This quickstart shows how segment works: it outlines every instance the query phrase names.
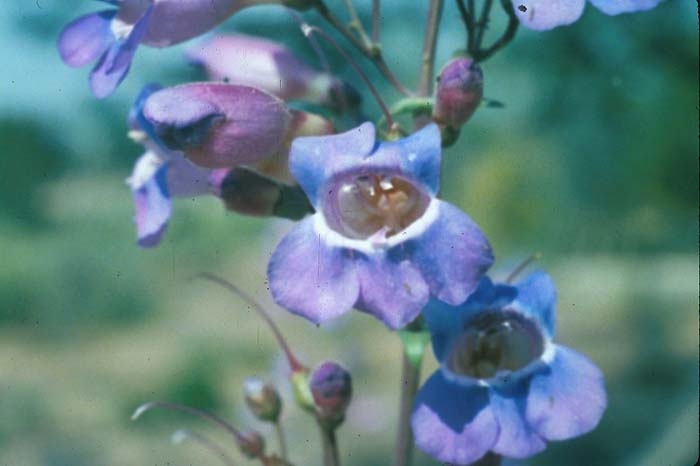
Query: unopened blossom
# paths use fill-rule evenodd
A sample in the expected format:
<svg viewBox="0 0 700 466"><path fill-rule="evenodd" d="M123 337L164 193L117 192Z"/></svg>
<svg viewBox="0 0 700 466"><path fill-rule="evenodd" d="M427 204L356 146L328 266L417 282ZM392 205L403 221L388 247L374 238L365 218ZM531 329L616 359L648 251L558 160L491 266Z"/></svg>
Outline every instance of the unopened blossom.
<svg viewBox="0 0 700 466"><path fill-rule="evenodd" d="M487 277L483 278L478 288L463 305L456 307L432 300L423 313L432 335L434 353L442 365L420 389L415 402L412 425L417 446L437 460L453 464L467 465L479 460L489 452L509 458L526 458L544 450L547 441L564 440L587 433L596 427L606 407L606 397L602 372L588 359L572 349L553 343L556 293L551 277L541 272L536 272L518 285L493 284Z"/></svg>
<svg viewBox="0 0 700 466"><path fill-rule="evenodd" d="M318 366L311 374L309 384L311 393L313 397L318 418L323 422L332 426L336 426L341 423L344 417L352 398L352 381L351 374L341 365L332 361L325 361Z"/></svg>
<svg viewBox="0 0 700 466"><path fill-rule="evenodd" d="M439 124L458 129L468 121L480 104L483 96L483 75L480 66L471 57L458 57L447 63L439 73L432 119Z"/></svg>
<svg viewBox="0 0 700 466"><path fill-rule="evenodd" d="M240 34L234 35L220 35L188 49L187 56L191 62L204 68L210 79L220 81L256 87L286 100L301 100L340 109L344 106L355 107L361 98L355 89L332 75L316 70L302 61L288 48L281 43L257 37Z"/></svg>
<svg viewBox="0 0 700 466"><path fill-rule="evenodd" d="M182 154L167 149L154 133L154 128L145 118L142 112L144 101L161 87L156 85L151 85L144 88L137 99L131 111L129 120L133 133L146 148L146 152L137 160L132 173L126 182L132 190L136 212L135 219L139 245L143 247L153 247L159 243L167 227L172 210L171 197L192 197L211 193L212 188L209 180L211 171L196 166L184 158Z"/></svg>
<svg viewBox="0 0 700 466"><path fill-rule="evenodd" d="M290 169L317 212L303 220L290 231L274 252L268 267L268 275L272 296L281 306L316 323L336 317L355 307L371 314L391 328L401 328L416 317L431 295L453 304L461 304L476 287L481 277L493 262L491 247L478 226L465 214L455 207L437 198L441 157L441 141L438 127L433 123L404 139L391 142L377 142L373 123L366 123L345 133L329 136L298 138L293 142L290 154Z"/></svg>
<svg viewBox="0 0 700 466"><path fill-rule="evenodd" d="M249 408L258 419L268 422L277 422L279 418L282 408L282 400L276 388L272 385L256 377L250 377L245 380L243 385L245 402Z"/></svg>
<svg viewBox="0 0 700 466"><path fill-rule="evenodd" d="M137 48L141 44L154 47L167 47L204 34L240 10L253 5L275 3L291 3L283 0L105 0L116 7L80 17L68 24L61 33L58 40L58 48L63 62L72 67L81 67L97 61L90 75L90 86L96 97L103 98L111 94L126 76Z"/></svg>
<svg viewBox="0 0 700 466"><path fill-rule="evenodd" d="M284 101L270 94L253 87L220 83L190 83L161 90L150 96L144 106L144 115L153 124L155 132L169 149L181 151L195 164L209 168L221 168L256 162L270 157L280 150L289 132L292 116Z"/></svg>
<svg viewBox="0 0 700 466"><path fill-rule="evenodd" d="M540 30L547 30L559 26L571 24L580 18L586 5L586 0L511 0L516 14L522 25L531 29ZM587 0L606 15L612 15L649 10L657 6L663 0Z"/></svg>

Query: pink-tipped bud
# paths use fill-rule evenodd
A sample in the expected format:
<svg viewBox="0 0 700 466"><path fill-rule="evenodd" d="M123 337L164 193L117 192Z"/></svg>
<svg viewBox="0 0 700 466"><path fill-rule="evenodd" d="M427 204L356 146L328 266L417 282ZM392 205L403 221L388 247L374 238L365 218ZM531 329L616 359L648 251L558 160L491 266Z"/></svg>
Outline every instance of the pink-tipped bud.
<svg viewBox="0 0 700 466"><path fill-rule="evenodd" d="M249 431L247 432L242 432L237 441L240 451L248 458L259 458L264 456L265 450L265 439L261 434L255 431Z"/></svg>
<svg viewBox="0 0 700 466"><path fill-rule="evenodd" d="M471 57L458 57L447 63L439 73L432 119L442 126L458 129L469 120L481 102L483 95L483 74L481 68Z"/></svg>
<svg viewBox="0 0 700 466"><path fill-rule="evenodd" d="M278 421L282 408L282 400L277 390L271 385L256 377L250 377L244 381L244 398L247 405L253 414L260 420L273 423Z"/></svg>
<svg viewBox="0 0 700 466"><path fill-rule="evenodd" d="M143 110L146 119L153 125L156 135L172 150L182 151L193 163L206 168L221 168L256 162L267 158L279 151L284 142L291 123L291 115L285 103L277 97L253 87L216 83L192 83L159 90L148 97Z"/></svg>
<svg viewBox="0 0 700 466"><path fill-rule="evenodd" d="M320 364L312 373L310 379L310 388L315 404L318 417L321 421L329 423L334 426L339 425L343 420L347 409L351 401L352 395L352 382L350 373L344 368L335 362L327 361Z"/></svg>
<svg viewBox="0 0 700 466"><path fill-rule="evenodd" d="M191 47L187 52L187 56L190 61L204 69L211 80L256 87L286 100L302 100L339 109L343 104L348 107L356 107L359 102L359 96L355 90L335 77L312 68L302 61L288 48L281 43L257 37L240 34L233 35L219 35L206 42Z"/></svg>

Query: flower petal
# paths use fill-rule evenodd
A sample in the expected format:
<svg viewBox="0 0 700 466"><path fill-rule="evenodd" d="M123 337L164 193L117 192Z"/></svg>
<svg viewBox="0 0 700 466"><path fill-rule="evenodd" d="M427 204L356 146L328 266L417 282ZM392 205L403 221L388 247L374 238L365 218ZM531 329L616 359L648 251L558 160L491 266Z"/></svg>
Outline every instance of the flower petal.
<svg viewBox="0 0 700 466"><path fill-rule="evenodd" d="M423 184L432 194L436 194L439 190L441 159L442 152L440 131L436 124L432 123L405 138L394 142L382 143L373 157L380 158L383 150L393 146L399 146L401 153L400 162L402 171Z"/></svg>
<svg viewBox="0 0 700 466"><path fill-rule="evenodd" d="M97 98L104 98L111 94L125 78L130 68L132 59L141 40L147 29L150 16L153 9L153 5L151 5L144 14L134 25L132 30L126 38L117 41L107 50L91 73L90 78L90 86L93 93Z"/></svg>
<svg viewBox="0 0 700 466"><path fill-rule="evenodd" d="M280 306L317 324L343 314L351 309L357 301L359 293L359 282L352 259L348 257L349 251L339 248L328 247L324 242L324 238L314 230L314 216L309 216L296 225L283 239L274 252L268 266L268 277L272 296Z"/></svg>
<svg viewBox="0 0 700 466"><path fill-rule="evenodd" d="M358 160L370 154L375 145L376 137L374 124L367 122L344 133L327 136L303 137L295 139L292 144L290 152L290 171L306 193L312 203L316 208L321 188L324 182L335 174L352 165L359 165Z"/></svg>
<svg viewBox="0 0 700 466"><path fill-rule="evenodd" d="M375 316L391 329L400 329L417 317L428 300L429 296L429 289L419 272L405 257L391 257L390 253L373 256L359 255L355 261L360 284L360 300L357 307Z"/></svg>
<svg viewBox="0 0 700 466"><path fill-rule="evenodd" d="M531 381L527 402L527 419L540 435L549 440L563 440L587 433L596 427L602 416L607 404L603 376L601 372L588 358L566 347L556 346L556 352L547 372L534 375Z"/></svg>
<svg viewBox="0 0 700 466"><path fill-rule="evenodd" d="M589 0L593 5L607 15L615 15L632 12L649 10L657 6L662 0Z"/></svg>
<svg viewBox="0 0 700 466"><path fill-rule="evenodd" d="M158 244L167 226L171 213L171 203L167 183L168 163L161 160L150 152L140 158L135 165L131 178L127 181L132 190L136 213L135 220L137 228L138 244L142 247L153 247Z"/></svg>
<svg viewBox="0 0 700 466"><path fill-rule="evenodd" d="M463 303L476 288L482 276L492 264L494 259L490 244L474 221L464 213L450 204L436 200L439 204L440 213L434 223L420 236L414 240L409 240L407 246L411 248L414 263L418 266L433 295L451 305L458 305Z"/></svg>
<svg viewBox="0 0 700 466"><path fill-rule="evenodd" d="M527 421L525 416L527 389L527 379L506 387L494 388L490 389L490 403L500 429L497 441L493 448L493 452L507 457L520 459L529 457L545 449L546 443Z"/></svg>
<svg viewBox="0 0 700 466"><path fill-rule="evenodd" d="M449 382L439 370L426 381L417 394L412 419L412 426L416 444L423 451L439 461L463 465L469 464L483 457L493 446L498 436L498 426L489 404L488 392L484 387L465 387Z"/></svg>
<svg viewBox="0 0 700 466"><path fill-rule="evenodd" d="M517 284L517 302L525 313L533 317L538 320L550 338L553 336L555 327L555 309L557 298L556 288L553 281L549 275L540 271L533 273L525 280Z"/></svg>
<svg viewBox="0 0 700 466"><path fill-rule="evenodd" d="M536 30L547 30L559 26L571 24L579 19L584 10L585 4L585 0L511 0L515 13L518 17L522 25L528 28Z"/></svg>
<svg viewBox="0 0 700 466"><path fill-rule="evenodd" d="M73 67L81 67L96 60L105 53L116 40L111 30L111 23L118 10L106 10L79 17L67 25L60 34L58 40L58 48L62 61L67 65Z"/></svg>

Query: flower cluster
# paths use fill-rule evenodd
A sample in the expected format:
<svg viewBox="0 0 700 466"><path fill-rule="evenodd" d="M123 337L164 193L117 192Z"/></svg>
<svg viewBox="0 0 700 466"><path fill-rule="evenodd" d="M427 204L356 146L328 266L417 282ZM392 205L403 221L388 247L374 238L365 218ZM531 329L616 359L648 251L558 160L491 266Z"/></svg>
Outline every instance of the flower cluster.
<svg viewBox="0 0 700 466"><path fill-rule="evenodd" d="M390 109L366 74L324 29L307 24L294 12L306 37L323 36L358 72L385 115L373 122L363 117L361 93L326 67L315 69L278 42L241 34L219 35L187 48L186 59L199 68L206 80L164 88L150 83L137 97L129 115L130 137L146 148L127 181L133 195L138 244L147 248L159 244L172 214L171 199L214 194L227 209L246 215L283 218L297 221L276 248L267 265L268 287L277 305L318 325L355 309L373 316L391 330L429 334L440 367L405 405L412 409L401 416L407 427L410 421L417 446L439 461L464 465L490 458L527 458L545 449L546 442L576 437L595 429L607 406L602 372L583 355L553 342L556 293L551 277L538 271L519 283L494 283L486 274L495 261L492 248L483 231L464 211L439 198L443 148L451 145L484 101L484 75L480 63L512 39L519 24L538 31L575 22L583 12L586 0L503 0L500 4L509 20L502 37L488 47L482 41L493 3L484 1L479 12L472 2L457 1L467 31L467 53L451 58L433 78L435 44L443 2L431 1L418 91L408 91L384 60L379 42L379 2L375 3L373 34L365 33L351 1L347 2L354 26L347 29L322 0L107 0L114 8L83 16L70 23L59 36L58 47L62 60L74 68L97 62L89 77L91 90L100 99L112 93L126 76L138 46L167 47L204 34L240 10L260 4L276 4L303 10L311 7L372 63L403 97ZM296 403L312 415L322 430L325 465L338 465L335 431L342 423L353 393L351 375L341 364L326 361L311 372L295 358L272 318L251 298L226 280L206 275L256 308L272 329L288 359ZM187 406L154 401L138 409L135 418L155 406L183 411L217 423L231 432L242 453L267 465L291 465L282 434L279 455L266 453L264 438L256 432L241 432L222 419ZM280 426L283 402L277 388L259 378L248 378L244 387L245 402L257 419ZM651 9L661 0L590 0L607 15ZM421 362L423 347L405 353ZM404 437L398 448L410 448L410 441Z"/></svg>

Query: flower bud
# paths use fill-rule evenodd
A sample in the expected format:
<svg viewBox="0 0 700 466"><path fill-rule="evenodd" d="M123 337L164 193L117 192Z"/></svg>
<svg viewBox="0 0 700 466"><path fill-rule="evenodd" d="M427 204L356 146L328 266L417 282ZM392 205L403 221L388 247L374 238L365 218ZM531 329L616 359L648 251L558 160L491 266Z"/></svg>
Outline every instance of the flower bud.
<svg viewBox="0 0 700 466"><path fill-rule="evenodd" d="M289 129L291 115L283 101L274 96L255 88L245 86L215 83L191 83L161 90L151 95L144 105L144 115L153 125L156 134L169 149L181 151L197 165L209 168L220 168L255 162L269 157L279 150Z"/></svg>
<svg viewBox="0 0 700 466"><path fill-rule="evenodd" d="M249 408L258 419L269 422L277 422L282 408L282 401L275 387L255 377L250 377L244 381L244 398L246 403Z"/></svg>
<svg viewBox="0 0 700 466"><path fill-rule="evenodd" d="M258 458L264 455L265 449L265 439L261 434L255 431L249 431L247 432L242 432L237 441L240 451L248 458Z"/></svg>
<svg viewBox="0 0 700 466"><path fill-rule="evenodd" d="M447 63L439 73L434 107L432 116L434 121L441 125L457 129L467 122L480 104L483 94L483 76L480 66L470 57L458 57Z"/></svg>
<svg viewBox="0 0 700 466"><path fill-rule="evenodd" d="M310 380L310 388L315 404L318 416L320 420L336 425L340 424L344 418L346 410L350 403L352 396L352 387L351 374L344 368L335 362L327 361L321 364L312 372Z"/></svg>
<svg viewBox="0 0 700 466"><path fill-rule="evenodd" d="M303 100L317 104L328 105L334 108L355 107L359 104L359 94L347 84L331 75L312 68L302 61L289 49L280 43L265 39L241 34L219 35L204 43L194 46L187 51L187 57L194 64L203 67L211 80L256 87L286 100Z"/></svg>

